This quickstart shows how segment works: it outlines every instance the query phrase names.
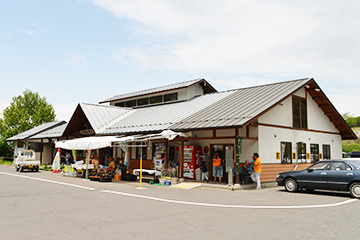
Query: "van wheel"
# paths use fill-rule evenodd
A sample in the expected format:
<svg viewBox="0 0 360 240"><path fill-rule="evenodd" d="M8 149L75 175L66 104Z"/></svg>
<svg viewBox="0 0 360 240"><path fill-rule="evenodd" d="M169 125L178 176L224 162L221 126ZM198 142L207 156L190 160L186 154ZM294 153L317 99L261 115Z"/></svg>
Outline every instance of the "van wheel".
<svg viewBox="0 0 360 240"><path fill-rule="evenodd" d="M291 192L296 192L298 189L298 185L295 179L291 178L289 178L285 181L285 185L284 183L286 191Z"/></svg>

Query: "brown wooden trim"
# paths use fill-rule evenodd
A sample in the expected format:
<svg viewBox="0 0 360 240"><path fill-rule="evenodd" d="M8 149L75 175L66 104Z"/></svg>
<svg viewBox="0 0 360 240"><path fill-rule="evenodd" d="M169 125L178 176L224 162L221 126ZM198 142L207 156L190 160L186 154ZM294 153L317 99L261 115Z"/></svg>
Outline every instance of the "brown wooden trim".
<svg viewBox="0 0 360 240"><path fill-rule="evenodd" d="M216 129L213 129L212 132L213 137L215 138L216 136Z"/></svg>
<svg viewBox="0 0 360 240"><path fill-rule="evenodd" d="M324 131L315 130L307 129L300 129L292 127L283 126L270 124L260 123L259 122L259 126L263 126L270 127L286 129L293 130L306 131L320 133L332 134L341 135L341 133L330 132Z"/></svg>
<svg viewBox="0 0 360 240"><path fill-rule="evenodd" d="M168 139L165 139L165 163L164 164L166 170L168 167Z"/></svg>
<svg viewBox="0 0 360 240"><path fill-rule="evenodd" d="M235 141L237 136L227 136L225 137L199 137L183 138L176 138L172 141L178 141L185 140L183 141L194 140L208 140L225 139L235 139ZM258 140L258 137L244 137L243 135L243 139L252 140Z"/></svg>
<svg viewBox="0 0 360 240"><path fill-rule="evenodd" d="M183 176L183 170L184 154L184 141L185 140L181 139L181 143L179 157L179 177L182 178Z"/></svg>
<svg viewBox="0 0 360 240"><path fill-rule="evenodd" d="M250 137L250 126L248 126L250 125L246 126L246 137Z"/></svg>

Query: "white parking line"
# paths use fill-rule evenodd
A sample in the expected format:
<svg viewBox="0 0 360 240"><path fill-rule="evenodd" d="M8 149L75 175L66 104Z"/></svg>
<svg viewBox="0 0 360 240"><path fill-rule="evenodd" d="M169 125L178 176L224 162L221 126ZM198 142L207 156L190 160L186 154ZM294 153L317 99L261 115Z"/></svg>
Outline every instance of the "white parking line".
<svg viewBox="0 0 360 240"><path fill-rule="evenodd" d="M237 208L258 209L294 209L315 208L321 208L338 206L350 203L351 203L358 200L356 199L352 199L337 203L331 204L314 205L294 206L260 206L238 205L229 205L219 204L201 203L182 201L172 200L154 197L139 195L107 190L100 190L103 192L121 195L132 197L147 199L157 201L172 203L190 205L204 206L211 207L233 208Z"/></svg>
<svg viewBox="0 0 360 240"><path fill-rule="evenodd" d="M12 176L24 178L34 180L46 182L53 183L61 185L69 186L83 189L90 190L94 191L96 189L92 188L86 187L79 185L71 184L57 181L44 179L40 178L32 177L16 174L8 173L4 172L0 172L0 174Z"/></svg>

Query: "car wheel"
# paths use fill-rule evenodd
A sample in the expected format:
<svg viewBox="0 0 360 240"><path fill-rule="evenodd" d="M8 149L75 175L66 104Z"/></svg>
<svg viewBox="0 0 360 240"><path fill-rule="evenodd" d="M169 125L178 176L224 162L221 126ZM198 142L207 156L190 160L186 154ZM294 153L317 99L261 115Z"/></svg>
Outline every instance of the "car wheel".
<svg viewBox="0 0 360 240"><path fill-rule="evenodd" d="M352 197L356 198L360 198L360 183L358 182L356 182L352 184L351 185L349 190Z"/></svg>
<svg viewBox="0 0 360 240"><path fill-rule="evenodd" d="M21 166L20 171L21 172L23 172L23 168Z"/></svg>
<svg viewBox="0 0 360 240"><path fill-rule="evenodd" d="M15 165L16 171L19 171L19 167L17 165L16 167Z"/></svg>
<svg viewBox="0 0 360 240"><path fill-rule="evenodd" d="M291 192L296 192L298 189L298 185L295 179L291 178L288 178L285 182L285 187L286 191Z"/></svg>
<svg viewBox="0 0 360 240"><path fill-rule="evenodd" d="M34 171L38 172L39 170L39 168L35 168L37 169Z"/></svg>

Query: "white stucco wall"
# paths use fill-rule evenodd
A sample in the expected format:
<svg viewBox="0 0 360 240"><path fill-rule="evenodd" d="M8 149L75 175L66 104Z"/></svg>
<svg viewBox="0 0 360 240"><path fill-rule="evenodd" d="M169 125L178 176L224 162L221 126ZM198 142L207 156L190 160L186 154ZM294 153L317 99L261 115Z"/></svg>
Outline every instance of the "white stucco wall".
<svg viewBox="0 0 360 240"><path fill-rule="evenodd" d="M341 137L334 125L319 107L309 94L308 95L304 89L302 89L293 94L307 99L307 106L308 130L321 131L317 132L302 130L287 129L293 127L293 121L292 116L293 112L292 107L292 96L289 97L282 102L282 104L278 105L266 113L258 119L259 124L259 151L260 157L263 163L280 163L280 160L276 160L276 152L280 152L280 142L292 142L292 152L297 152L296 147L296 142L301 142L306 143L306 152L310 154L310 144L319 144L319 152L322 153L322 146L325 144L330 146L331 154L331 158L341 158L342 146ZM260 124L267 124L274 125L273 127L263 126ZM275 126L285 127L287 128L280 128Z"/></svg>
<svg viewBox="0 0 360 240"><path fill-rule="evenodd" d="M330 145L331 154L331 158L341 158L342 148L341 136L336 134L330 134L314 132L286 129L263 126L259 126L259 151L260 157L263 163L281 163L281 161L276 159L276 152L281 152L280 146L281 142L292 142L292 152L297 152L296 147L296 143L301 142L306 143L306 152L310 154L310 144L319 144L319 153L323 152L323 144Z"/></svg>

